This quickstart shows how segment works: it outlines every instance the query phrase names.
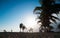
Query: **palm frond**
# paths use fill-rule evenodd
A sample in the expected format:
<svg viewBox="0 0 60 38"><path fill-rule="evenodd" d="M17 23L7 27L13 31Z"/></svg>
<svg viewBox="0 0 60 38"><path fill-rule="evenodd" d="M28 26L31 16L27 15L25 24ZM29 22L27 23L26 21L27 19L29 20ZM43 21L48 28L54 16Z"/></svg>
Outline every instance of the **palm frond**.
<svg viewBox="0 0 60 38"><path fill-rule="evenodd" d="M58 12L54 12L55 15L56 13L56 15L60 13Z"/></svg>
<svg viewBox="0 0 60 38"><path fill-rule="evenodd" d="M51 19L52 21L57 24L56 20L52 18Z"/></svg>
<svg viewBox="0 0 60 38"><path fill-rule="evenodd" d="M40 12L36 12L35 14L42 14Z"/></svg>
<svg viewBox="0 0 60 38"><path fill-rule="evenodd" d="M55 19L60 20L60 19L54 16L50 16Z"/></svg>
<svg viewBox="0 0 60 38"><path fill-rule="evenodd" d="M38 23L42 22L40 21L36 22Z"/></svg>
<svg viewBox="0 0 60 38"><path fill-rule="evenodd" d="M53 26L49 26L50 30L51 29L55 28Z"/></svg>
<svg viewBox="0 0 60 38"><path fill-rule="evenodd" d="M38 19L41 19L41 16L38 16Z"/></svg>
<svg viewBox="0 0 60 38"><path fill-rule="evenodd" d="M41 7L36 7L33 12L35 12L37 10L41 10L43 8Z"/></svg>

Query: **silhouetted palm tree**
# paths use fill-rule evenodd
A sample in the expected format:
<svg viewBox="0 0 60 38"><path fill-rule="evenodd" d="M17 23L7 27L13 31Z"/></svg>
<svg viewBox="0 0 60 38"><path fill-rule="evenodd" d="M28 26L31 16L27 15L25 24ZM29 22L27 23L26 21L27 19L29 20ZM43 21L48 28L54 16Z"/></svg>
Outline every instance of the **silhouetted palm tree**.
<svg viewBox="0 0 60 38"><path fill-rule="evenodd" d="M21 23L19 27L20 29L20 33L23 26L23 23Z"/></svg>
<svg viewBox="0 0 60 38"><path fill-rule="evenodd" d="M23 24L22 22L20 25L20 32L22 28L23 31L23 33L25 28L26 28Z"/></svg>
<svg viewBox="0 0 60 38"><path fill-rule="evenodd" d="M48 31L52 30L50 28L51 28L50 25L52 22L49 20L51 20L56 23L56 20L54 19L56 19L60 20L60 19L52 15L53 14L58 14L59 12L59 11L56 7L55 9L55 4L54 0L42 0L42 4L41 7L36 7L34 10L34 12L37 11L36 13L37 14L41 15L37 17L39 18L37 19L41 19L37 22L40 23L41 22L42 23L41 27L45 27L43 28L46 29ZM42 11L40 12L39 13L37 10ZM49 30L47 29L49 28ZM46 27L47 27L48 28L46 28Z"/></svg>
<svg viewBox="0 0 60 38"><path fill-rule="evenodd" d="M22 29L24 33L24 29L27 27L23 26Z"/></svg>

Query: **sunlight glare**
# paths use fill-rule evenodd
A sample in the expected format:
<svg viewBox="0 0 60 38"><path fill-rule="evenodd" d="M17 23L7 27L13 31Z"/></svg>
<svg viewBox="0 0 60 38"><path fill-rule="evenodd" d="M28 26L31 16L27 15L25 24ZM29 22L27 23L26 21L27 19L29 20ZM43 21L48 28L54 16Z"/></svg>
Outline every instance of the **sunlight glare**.
<svg viewBox="0 0 60 38"><path fill-rule="evenodd" d="M27 16L25 20L25 26L29 28L33 27L31 28L35 27L33 26L36 25L35 17L33 16Z"/></svg>

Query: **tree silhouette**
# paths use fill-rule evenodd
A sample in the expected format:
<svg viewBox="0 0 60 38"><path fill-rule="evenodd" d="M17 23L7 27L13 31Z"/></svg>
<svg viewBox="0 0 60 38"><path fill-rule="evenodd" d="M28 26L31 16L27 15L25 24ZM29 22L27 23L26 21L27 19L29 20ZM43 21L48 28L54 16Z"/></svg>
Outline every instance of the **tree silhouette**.
<svg viewBox="0 0 60 38"><path fill-rule="evenodd" d="M33 28L31 28L30 27L29 32L33 32Z"/></svg>
<svg viewBox="0 0 60 38"><path fill-rule="evenodd" d="M27 27L23 26L22 29L24 33L24 29Z"/></svg>
<svg viewBox="0 0 60 38"><path fill-rule="evenodd" d="M56 22L56 18L57 20L60 20L60 19L54 16L52 14L59 14L60 7L57 7L60 6L60 5L57 4L55 4L55 0L41 0L42 3L41 3L41 7L37 7L34 9L34 12L35 14L39 14L38 19L41 19L38 21L39 24L41 22L41 27L39 27L45 29L45 32L49 32L50 31L52 26L50 27L51 22L52 23L51 21L55 22L55 23L58 23ZM38 11L36 12L36 11ZM39 11L41 11L39 12ZM50 20L52 20L50 21ZM39 0L40 1L40 0ZM57 5L57 6L56 6ZM47 31L46 30L47 30Z"/></svg>
<svg viewBox="0 0 60 38"><path fill-rule="evenodd" d="M25 27L26 28L23 24L22 22L19 27L20 27L20 33L22 28L23 32L24 32Z"/></svg>
<svg viewBox="0 0 60 38"><path fill-rule="evenodd" d="M20 27L20 33L23 26L23 23L21 23L19 27Z"/></svg>
<svg viewBox="0 0 60 38"><path fill-rule="evenodd" d="M8 31L4 30L2 31L6 32Z"/></svg>

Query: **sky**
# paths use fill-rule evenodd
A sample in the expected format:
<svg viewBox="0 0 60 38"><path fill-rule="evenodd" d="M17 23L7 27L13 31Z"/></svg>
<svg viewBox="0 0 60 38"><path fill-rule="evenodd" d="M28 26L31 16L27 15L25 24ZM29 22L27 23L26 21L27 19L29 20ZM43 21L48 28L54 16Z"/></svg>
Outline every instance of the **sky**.
<svg viewBox="0 0 60 38"><path fill-rule="evenodd" d="M34 32L38 32L39 26L38 27L36 22L35 18L36 20L36 15L33 14L33 11L36 6L40 6L39 2L37 1L39 0L0 0L0 32L4 32L2 31L5 30L9 32L12 30L14 31L12 32L19 32L20 31L19 24L22 23L27 27L26 31L27 31L31 28L35 29L34 30Z"/></svg>
<svg viewBox="0 0 60 38"><path fill-rule="evenodd" d="M35 19L36 17L33 13L33 11L36 6L40 6L39 2L37 1L39 0L0 0L0 31L1 33L4 29L5 30L9 32L12 30L15 32L19 32L20 31L19 26L20 23L23 23L28 29L32 27L32 28L36 29L36 23Z"/></svg>

